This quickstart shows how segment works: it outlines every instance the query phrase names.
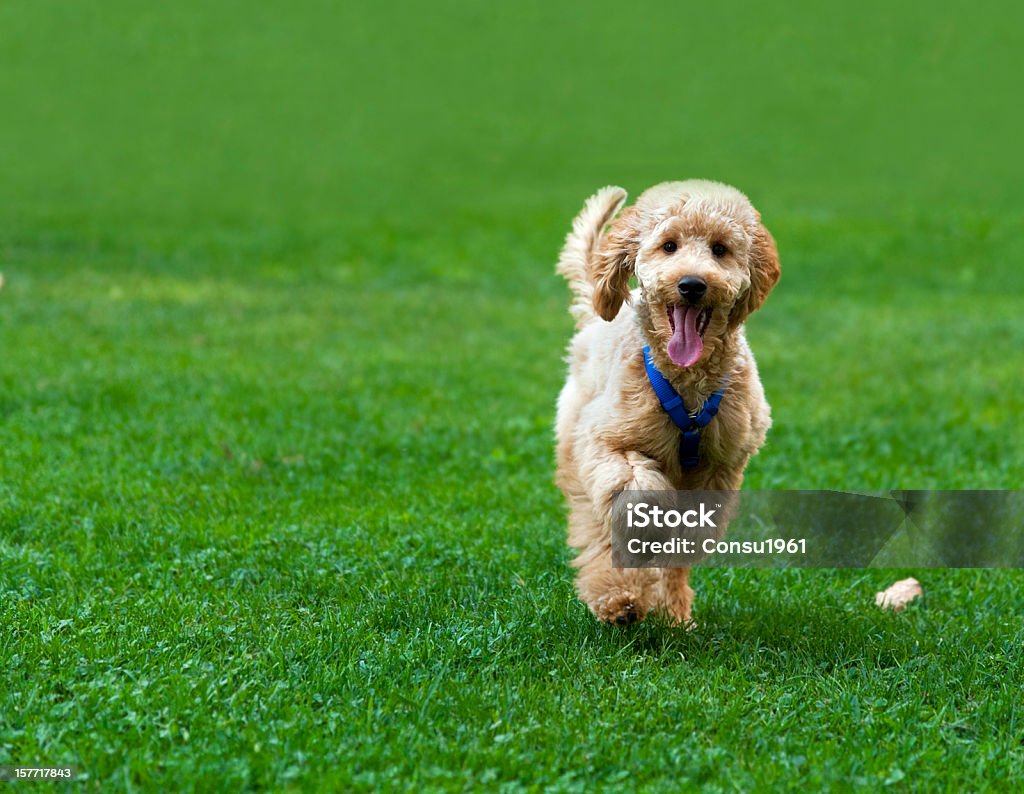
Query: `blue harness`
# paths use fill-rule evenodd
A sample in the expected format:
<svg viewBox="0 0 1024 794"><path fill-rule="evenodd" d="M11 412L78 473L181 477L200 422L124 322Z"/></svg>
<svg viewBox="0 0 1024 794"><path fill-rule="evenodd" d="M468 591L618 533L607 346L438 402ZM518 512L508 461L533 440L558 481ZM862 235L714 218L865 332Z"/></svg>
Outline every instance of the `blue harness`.
<svg viewBox="0 0 1024 794"><path fill-rule="evenodd" d="M728 384L713 393L698 412L692 416L687 412L683 399L656 367L650 353L649 345L643 349L645 367L649 380L663 408L681 432L679 451L679 460L682 467L688 469L698 466L701 429L707 426L718 412L721 401L725 394Z"/></svg>

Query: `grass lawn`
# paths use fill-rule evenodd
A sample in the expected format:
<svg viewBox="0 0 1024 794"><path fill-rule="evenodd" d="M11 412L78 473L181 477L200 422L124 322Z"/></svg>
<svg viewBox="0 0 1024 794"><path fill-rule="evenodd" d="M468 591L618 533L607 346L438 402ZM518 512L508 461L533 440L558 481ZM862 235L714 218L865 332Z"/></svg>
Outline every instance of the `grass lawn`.
<svg viewBox="0 0 1024 794"><path fill-rule="evenodd" d="M590 191L610 182L636 192L661 179L700 176L731 182L748 192L779 241L784 279L749 329L776 424L746 477L749 488L1018 488L1024 478L1024 200L1017 86L1024 19L984 3L961 12L867 3L840 9L730 5L728 14L680 6L418 4L390 10L326 3L189 2L172 4L9 2L0 13L0 494L0 765L78 764L85 779L68 790L667 790L837 789L1018 790L1024 783L1024 631L1018 571L697 571L694 633L648 622L625 630L598 625L574 597L561 498L553 483L552 420L571 323L553 261L572 217ZM872 594L908 572L921 579L927 597L899 616L876 611Z"/></svg>

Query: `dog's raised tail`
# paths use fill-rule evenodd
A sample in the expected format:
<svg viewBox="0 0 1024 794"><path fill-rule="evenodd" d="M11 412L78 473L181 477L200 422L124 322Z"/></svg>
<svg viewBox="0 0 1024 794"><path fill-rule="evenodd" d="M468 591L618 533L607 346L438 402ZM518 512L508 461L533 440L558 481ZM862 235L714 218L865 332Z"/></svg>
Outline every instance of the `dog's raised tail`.
<svg viewBox="0 0 1024 794"><path fill-rule="evenodd" d="M576 327L580 328L596 316L593 304L593 286L590 273L590 261L597 251L605 228L611 221L626 200L627 194L624 189L614 186L608 186L599 190L587 200L583 208L574 221L572 231L568 234L557 264L557 272L567 279L573 295L570 311L576 322Z"/></svg>

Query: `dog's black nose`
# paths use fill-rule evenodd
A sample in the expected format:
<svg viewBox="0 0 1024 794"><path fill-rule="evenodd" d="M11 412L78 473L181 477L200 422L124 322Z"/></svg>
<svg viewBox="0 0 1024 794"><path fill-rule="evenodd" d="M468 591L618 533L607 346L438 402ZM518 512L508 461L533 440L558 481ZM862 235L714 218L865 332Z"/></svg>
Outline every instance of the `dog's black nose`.
<svg viewBox="0 0 1024 794"><path fill-rule="evenodd" d="M707 285L703 278L695 276L687 276L678 281L678 289L683 299L689 303L694 304L698 303L703 297L707 289Z"/></svg>

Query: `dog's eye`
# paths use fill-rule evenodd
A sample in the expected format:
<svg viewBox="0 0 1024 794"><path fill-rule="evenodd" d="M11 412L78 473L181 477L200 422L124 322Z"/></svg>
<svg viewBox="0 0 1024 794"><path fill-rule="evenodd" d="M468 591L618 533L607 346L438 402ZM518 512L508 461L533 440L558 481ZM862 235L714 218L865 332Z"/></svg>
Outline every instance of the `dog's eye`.
<svg viewBox="0 0 1024 794"><path fill-rule="evenodd" d="M714 256L721 257L725 255L728 251L727 247L723 243L717 242L711 246L711 250Z"/></svg>
<svg viewBox="0 0 1024 794"><path fill-rule="evenodd" d="M677 244L673 241L668 241L663 244L662 249L664 252L670 254L675 252L678 248Z"/></svg>

